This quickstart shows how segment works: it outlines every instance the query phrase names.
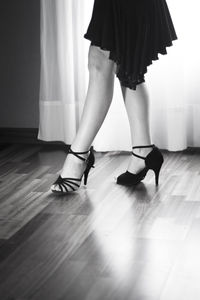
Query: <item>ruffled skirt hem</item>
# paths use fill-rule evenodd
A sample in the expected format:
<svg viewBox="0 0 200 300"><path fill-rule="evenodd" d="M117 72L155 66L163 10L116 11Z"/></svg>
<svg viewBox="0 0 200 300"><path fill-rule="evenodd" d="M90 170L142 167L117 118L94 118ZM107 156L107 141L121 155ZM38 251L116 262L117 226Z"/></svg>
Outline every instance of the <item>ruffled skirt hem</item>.
<svg viewBox="0 0 200 300"><path fill-rule="evenodd" d="M144 82L147 71L147 67L151 65L155 61L159 59L158 54L167 54L166 48L173 45L172 41L177 39L177 37L167 5L165 0L106 0L95 0L92 17L84 38L90 40L92 44L110 52L109 59L113 60L117 65L116 74L122 85L131 89L136 90L137 85Z"/></svg>

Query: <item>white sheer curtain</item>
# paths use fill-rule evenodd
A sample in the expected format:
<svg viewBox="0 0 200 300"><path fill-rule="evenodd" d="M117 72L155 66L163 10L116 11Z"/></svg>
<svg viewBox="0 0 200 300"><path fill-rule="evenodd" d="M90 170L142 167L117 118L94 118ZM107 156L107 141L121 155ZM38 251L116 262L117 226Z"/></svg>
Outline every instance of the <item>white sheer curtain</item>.
<svg viewBox="0 0 200 300"><path fill-rule="evenodd" d="M83 107L86 89L86 45L84 46L82 35L84 34L84 25L85 12L87 8L86 1L80 0L41 0L41 71L40 94L40 120L38 138L47 141L62 141L70 145L78 128L81 112Z"/></svg>
<svg viewBox="0 0 200 300"><path fill-rule="evenodd" d="M90 42L83 38L91 16L93 4L93 0L41 0L41 77L40 100L40 119L38 139L49 141L62 141L67 144L71 144L76 133L79 123L87 89L88 78L87 63L87 53ZM188 146L200 146L200 91L199 78L200 60L199 56L200 44L197 39L200 20L198 15L199 5L197 0L186 1L168 0L168 4L179 40L174 42L174 46L167 49L168 55L164 56L160 55L160 60L153 63L148 69L146 80L150 96L150 122L152 141L162 149L167 149L171 151L185 150ZM98 151L121 150L131 150L131 143L128 122L118 79L115 82L114 98L107 116L93 143L94 149Z"/></svg>

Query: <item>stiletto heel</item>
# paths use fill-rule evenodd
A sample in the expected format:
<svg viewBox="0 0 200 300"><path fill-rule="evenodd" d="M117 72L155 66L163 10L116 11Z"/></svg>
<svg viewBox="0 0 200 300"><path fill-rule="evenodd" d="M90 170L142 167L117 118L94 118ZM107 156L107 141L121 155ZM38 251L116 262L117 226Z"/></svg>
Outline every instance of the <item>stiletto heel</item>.
<svg viewBox="0 0 200 300"><path fill-rule="evenodd" d="M94 167L94 165L93 165L95 161L94 155L93 152L93 147L91 147L90 154L89 158L88 156L88 161L86 169L84 172L84 185L87 185L87 181L89 173L92 167L93 169Z"/></svg>
<svg viewBox="0 0 200 300"><path fill-rule="evenodd" d="M155 177L155 181L156 187L159 183L159 175L161 168L162 164L156 169L154 169Z"/></svg>
<svg viewBox="0 0 200 300"><path fill-rule="evenodd" d="M90 169L87 169L84 173L84 185L87 185L87 180Z"/></svg>
<svg viewBox="0 0 200 300"><path fill-rule="evenodd" d="M155 184L158 185L159 179L159 174L161 169L162 163L163 165L164 160L163 156L158 147L157 147L153 144L151 145L142 146L138 146L132 147L132 149L139 148L144 148L151 147L153 148L151 152L145 157L143 157L132 152L132 156L133 155L144 160L145 162L145 166L141 171L136 174L134 174L128 171L122 174L117 177L117 182L115 183L128 186L136 185L144 179L148 171L151 169L154 171L155 175Z"/></svg>
<svg viewBox="0 0 200 300"><path fill-rule="evenodd" d="M77 190L80 186L81 184L82 178L84 175L84 183L86 186L87 182L88 176L91 168L94 168L95 158L93 151L93 146L92 146L89 151L81 152L76 152L72 151L71 146L69 149L68 154L70 153L74 155L78 158L86 162L86 168L81 178L72 178L66 177L68 178L63 178L59 175L57 179L53 184L54 185L58 185L60 190L52 189L50 190L54 193L61 194L65 194L71 192L71 189L69 192L68 188L70 187L72 190L73 191ZM87 159L84 158L79 155L80 154L85 154L89 152L90 150L90 153Z"/></svg>

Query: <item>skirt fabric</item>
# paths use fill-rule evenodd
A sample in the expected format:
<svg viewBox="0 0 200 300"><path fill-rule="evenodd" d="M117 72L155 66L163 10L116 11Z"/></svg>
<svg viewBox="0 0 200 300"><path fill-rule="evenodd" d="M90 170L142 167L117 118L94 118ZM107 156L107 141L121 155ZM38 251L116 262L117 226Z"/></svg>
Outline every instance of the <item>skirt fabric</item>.
<svg viewBox="0 0 200 300"><path fill-rule="evenodd" d="M131 89L135 90L137 85L145 81L144 75L147 71L147 67L152 64L152 61L158 59L158 54L167 54L166 47L171 46L173 40L177 40L177 37L168 7L165 0L95 0L91 19L87 31L83 37L91 41L91 45L97 46L104 50L110 51L109 58L115 62L117 66L116 70L116 74L122 85Z"/></svg>

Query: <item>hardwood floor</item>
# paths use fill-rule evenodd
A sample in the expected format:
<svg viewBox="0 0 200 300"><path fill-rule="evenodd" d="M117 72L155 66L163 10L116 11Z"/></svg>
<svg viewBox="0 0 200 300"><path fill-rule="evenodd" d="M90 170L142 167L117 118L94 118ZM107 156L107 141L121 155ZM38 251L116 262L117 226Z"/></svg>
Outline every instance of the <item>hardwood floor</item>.
<svg viewBox="0 0 200 300"><path fill-rule="evenodd" d="M159 187L155 187L153 171L149 171L144 181L134 188L117 185L114 178L126 169L129 157L128 152L109 152L105 153L95 152L96 166L89 175L87 188L83 184L79 190L66 196L57 196L49 190L51 184L57 177L68 150L62 146L44 145L0 144L0 300L146 300L200 300L200 153L199 149L190 149L180 152L163 151L165 161L161 170Z"/></svg>

